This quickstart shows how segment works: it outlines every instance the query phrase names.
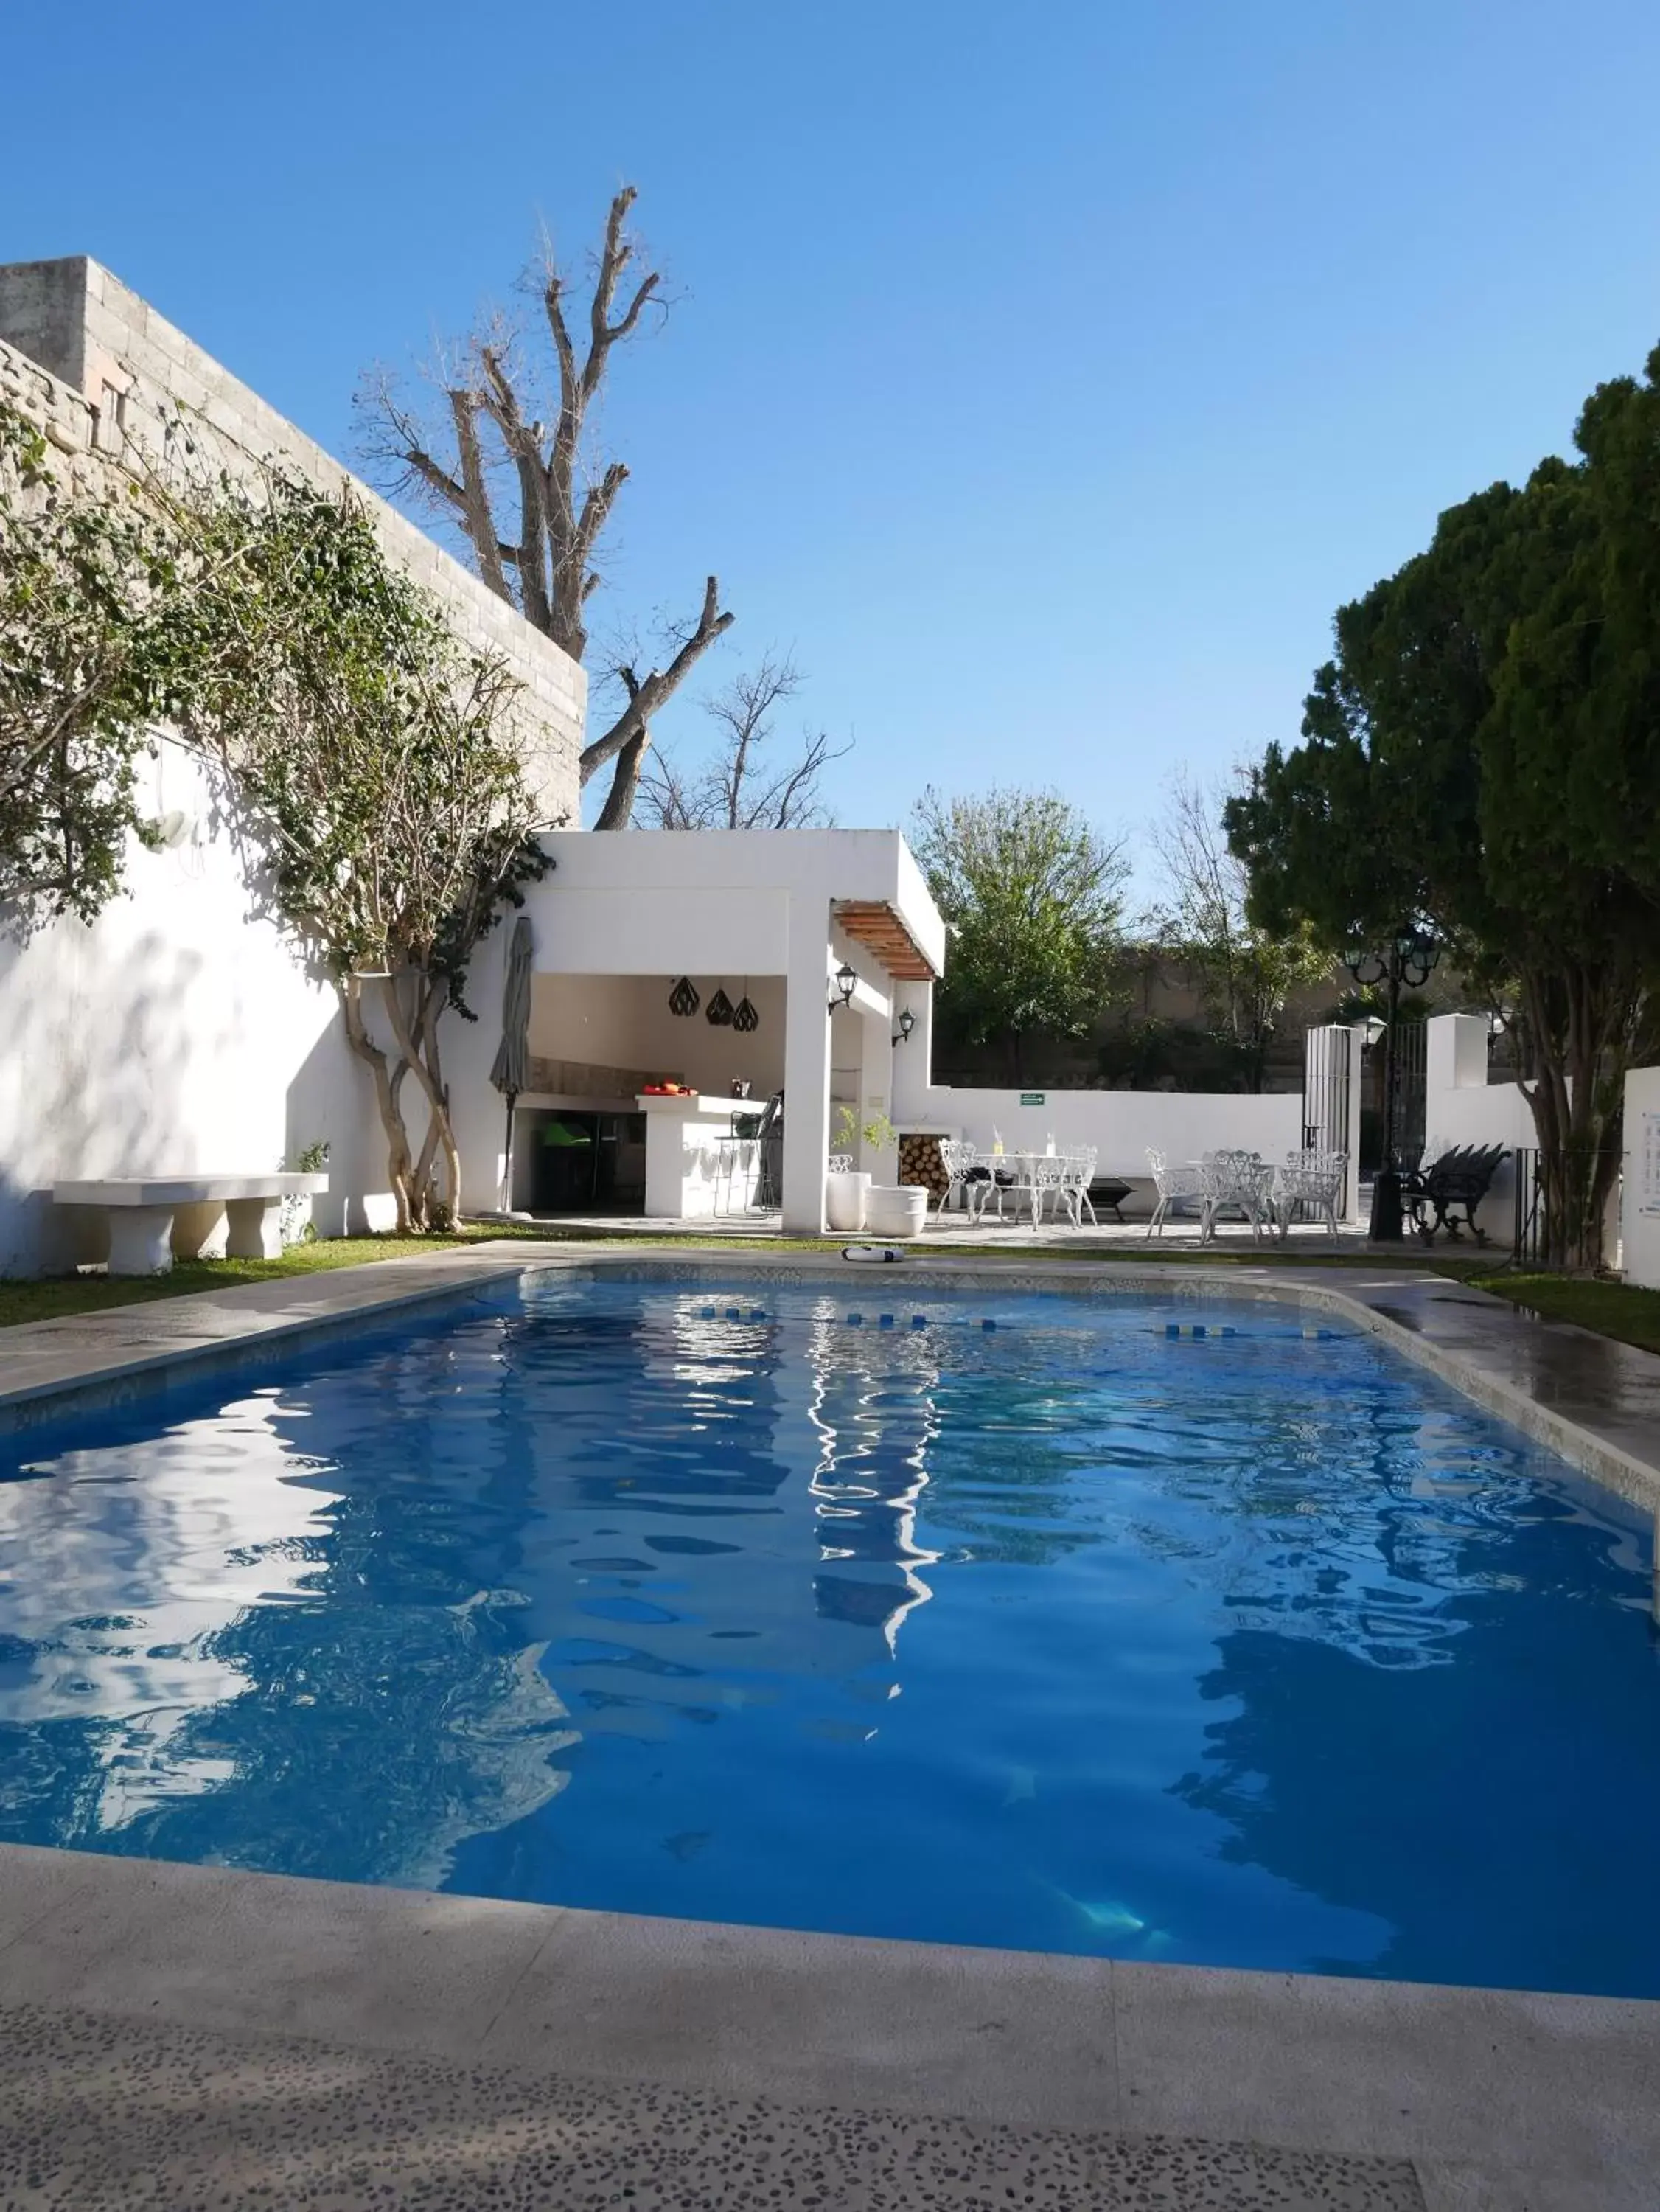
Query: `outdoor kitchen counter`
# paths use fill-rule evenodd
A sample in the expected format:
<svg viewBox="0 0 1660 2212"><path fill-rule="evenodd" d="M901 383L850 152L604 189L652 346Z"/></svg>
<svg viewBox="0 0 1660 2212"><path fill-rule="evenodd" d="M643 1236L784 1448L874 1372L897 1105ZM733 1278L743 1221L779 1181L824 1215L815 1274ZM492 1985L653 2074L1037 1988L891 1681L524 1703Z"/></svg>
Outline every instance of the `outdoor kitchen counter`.
<svg viewBox="0 0 1660 2212"><path fill-rule="evenodd" d="M645 1214L651 1218L696 1218L743 1208L751 1203L759 1176L760 1148L756 1143L734 1141L733 1112L758 1116L762 1108L748 1101L706 1100L695 1092L674 1095L640 1094L635 1103L646 1117Z"/></svg>

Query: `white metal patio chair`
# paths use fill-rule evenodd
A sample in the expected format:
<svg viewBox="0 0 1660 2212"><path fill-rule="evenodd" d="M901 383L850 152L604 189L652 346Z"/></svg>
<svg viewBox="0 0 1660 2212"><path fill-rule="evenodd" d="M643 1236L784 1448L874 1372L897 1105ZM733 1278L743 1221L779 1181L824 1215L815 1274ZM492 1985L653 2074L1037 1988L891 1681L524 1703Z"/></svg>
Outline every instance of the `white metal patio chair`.
<svg viewBox="0 0 1660 2212"><path fill-rule="evenodd" d="M977 1162L976 1148L971 1144L957 1139L941 1139L939 1146L942 1165L948 1179L947 1188L937 1201L936 1212L942 1214L952 1206L963 1190L969 1173Z"/></svg>
<svg viewBox="0 0 1660 2212"><path fill-rule="evenodd" d="M1099 1147L1090 1146L1069 1155L1065 1187L1066 1201L1075 1228L1081 1228L1083 1214L1087 1214L1092 1227L1100 1227L1090 1194L1099 1158Z"/></svg>
<svg viewBox="0 0 1660 2212"><path fill-rule="evenodd" d="M1306 1149L1289 1152L1284 1164L1275 1171L1272 1197L1274 1218L1281 1242L1287 1239L1293 1214L1300 1206L1310 1211L1317 1219L1324 1219L1334 1242L1340 1240L1336 1209L1343 1194L1347 1178L1348 1154Z"/></svg>
<svg viewBox="0 0 1660 2212"><path fill-rule="evenodd" d="M1213 1239L1219 1215L1225 1210L1235 1210L1251 1223L1254 1242L1259 1241L1265 1220L1271 1229L1275 1219L1272 1194L1275 1170L1253 1152L1221 1150L1209 1156L1204 1164L1204 1188L1199 1240L1203 1245Z"/></svg>
<svg viewBox="0 0 1660 2212"><path fill-rule="evenodd" d="M1161 1232L1165 1221L1184 1206L1202 1206L1204 1200L1204 1164L1171 1165L1163 1152L1149 1148L1147 1156L1158 1198L1147 1231L1148 1237Z"/></svg>
<svg viewBox="0 0 1660 2212"><path fill-rule="evenodd" d="M966 1201L971 1221L980 1222L988 1205L995 1202L997 1218L1003 1219L1005 1198L1020 1199L1014 1159L1002 1154L988 1154L971 1147L973 1155L965 1183Z"/></svg>
<svg viewBox="0 0 1660 2212"><path fill-rule="evenodd" d="M1046 1206L1053 1214L1064 1204L1069 1215L1070 1209L1066 1193L1067 1162L1058 1155L1036 1157L1027 1164L1021 1187L1028 1196L1033 1227L1036 1230L1040 1224Z"/></svg>
<svg viewBox="0 0 1660 2212"><path fill-rule="evenodd" d="M1099 1226L1089 1194L1099 1155L1099 1148L1090 1147L1060 1154L1061 1171L1047 1194L1052 1218L1057 1217L1063 1207L1075 1229L1081 1228L1083 1213L1087 1212L1092 1226Z"/></svg>

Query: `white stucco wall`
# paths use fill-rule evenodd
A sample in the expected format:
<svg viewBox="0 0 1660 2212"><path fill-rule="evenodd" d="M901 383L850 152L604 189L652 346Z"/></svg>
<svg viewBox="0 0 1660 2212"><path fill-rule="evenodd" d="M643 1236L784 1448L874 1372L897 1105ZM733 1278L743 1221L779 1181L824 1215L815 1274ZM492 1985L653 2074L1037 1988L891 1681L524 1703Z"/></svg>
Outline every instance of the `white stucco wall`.
<svg viewBox="0 0 1660 2212"><path fill-rule="evenodd" d="M1621 1201L1621 1263L1627 1283L1660 1289L1660 1066L1631 1071L1627 1077L1624 1106L1624 1166Z"/></svg>
<svg viewBox="0 0 1660 2212"><path fill-rule="evenodd" d="M1426 1152L1460 1146L1504 1146L1509 1153L1537 1146L1536 1129L1526 1097L1514 1082L1488 1083L1489 1030L1484 1017L1456 1014L1432 1018L1426 1025ZM1475 1215L1476 1224L1494 1242L1511 1240L1515 1220L1515 1168L1513 1157L1503 1159Z"/></svg>
<svg viewBox="0 0 1660 2212"><path fill-rule="evenodd" d="M1044 1091L1042 1105L1023 1105L1018 1091L928 1086L918 1106L915 1092L901 1089L898 1123L907 1131L950 1128L973 1143L990 1146L999 1131L1008 1149L1042 1150L1051 1133L1058 1148L1097 1147L1099 1173L1144 1180L1149 1176L1148 1149L1157 1149L1175 1163L1197 1159L1205 1152L1230 1147L1259 1152L1266 1158L1278 1158L1301 1144L1301 1094L1241 1095L1088 1090Z"/></svg>
<svg viewBox="0 0 1660 2212"><path fill-rule="evenodd" d="M320 1229L391 1225L385 1151L369 1083L342 1039L333 989L306 973L270 915L209 773L183 749L166 744L148 770L148 811L182 811L191 824L184 842L168 851L130 850L125 890L90 927L58 921L22 944L0 937L0 1274L29 1274L100 1257L97 1218L52 1206L49 1188L59 1178L166 1172L265 1170L318 1139L330 1142L331 1190L314 1208Z"/></svg>

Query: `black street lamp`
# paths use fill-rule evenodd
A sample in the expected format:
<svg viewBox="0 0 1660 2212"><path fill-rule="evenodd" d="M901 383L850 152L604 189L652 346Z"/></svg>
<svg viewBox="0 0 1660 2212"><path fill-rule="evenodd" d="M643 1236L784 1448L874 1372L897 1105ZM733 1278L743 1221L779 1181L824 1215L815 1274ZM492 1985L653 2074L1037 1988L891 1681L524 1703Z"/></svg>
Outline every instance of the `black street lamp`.
<svg viewBox="0 0 1660 2212"><path fill-rule="evenodd" d="M1345 956L1345 964L1356 982L1365 988L1386 987L1384 1044L1383 1158L1374 1182L1369 1237L1372 1242L1400 1242L1404 1233L1399 1172L1396 1157L1396 1048L1399 1000L1403 987L1417 990L1427 982L1439 957L1439 946L1427 933L1410 926L1403 929L1383 949L1354 949Z"/></svg>

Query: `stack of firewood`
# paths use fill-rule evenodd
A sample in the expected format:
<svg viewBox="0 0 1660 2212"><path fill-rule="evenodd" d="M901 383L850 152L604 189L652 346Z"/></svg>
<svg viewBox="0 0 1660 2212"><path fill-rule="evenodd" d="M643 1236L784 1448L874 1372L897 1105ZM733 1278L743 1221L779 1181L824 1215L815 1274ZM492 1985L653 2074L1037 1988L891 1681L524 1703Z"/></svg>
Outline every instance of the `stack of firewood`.
<svg viewBox="0 0 1660 2212"><path fill-rule="evenodd" d="M927 1133L901 1133L899 1143L899 1180L901 1185L920 1186L927 1188L932 1200L942 1199L948 1188L949 1179L942 1160L939 1136Z"/></svg>

